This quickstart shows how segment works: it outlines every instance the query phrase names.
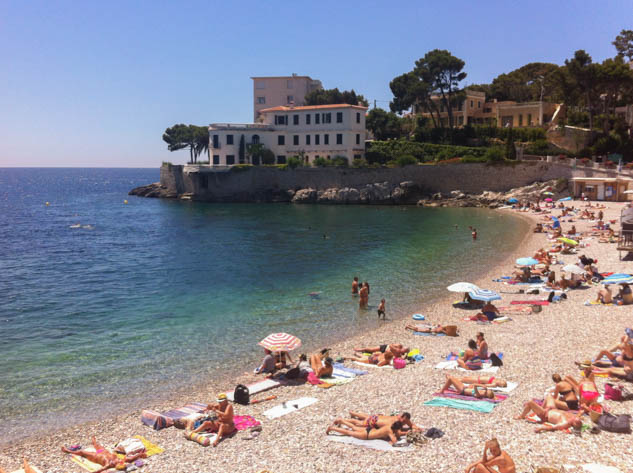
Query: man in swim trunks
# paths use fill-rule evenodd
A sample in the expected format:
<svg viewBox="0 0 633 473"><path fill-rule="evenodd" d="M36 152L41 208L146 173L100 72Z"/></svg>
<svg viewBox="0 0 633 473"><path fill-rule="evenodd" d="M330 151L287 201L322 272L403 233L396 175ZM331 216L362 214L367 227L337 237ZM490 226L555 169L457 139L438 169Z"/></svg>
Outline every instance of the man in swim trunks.
<svg viewBox="0 0 633 473"><path fill-rule="evenodd" d="M556 407L551 396L547 397L543 406L541 406L534 401L528 401L525 405L523 412L514 419L525 419L531 411L538 416L540 423L548 423L553 425L544 425L535 429L537 433L548 431L565 430L571 427L572 428L579 431L582 426L582 421L578 414L558 409Z"/></svg>
<svg viewBox="0 0 633 473"><path fill-rule="evenodd" d="M383 353L374 353L368 357L344 357L345 360L355 361L363 363L371 364L379 366L385 366L390 364L393 358L393 354L388 350Z"/></svg>
<svg viewBox="0 0 633 473"><path fill-rule="evenodd" d="M346 425L349 429L337 427L332 425L327 428L326 433L328 436L330 432L336 432L345 436L348 436L363 440L373 440L380 439L389 441L392 446L397 442L399 438L405 434L402 430L402 423L397 421L390 425L386 425L377 429L373 428L367 429L366 428L353 426L342 423L342 425Z"/></svg>
<svg viewBox="0 0 633 473"><path fill-rule="evenodd" d="M217 436L212 445L214 447L225 437L231 434L235 431L234 418L234 411L232 406L228 401L226 393L220 393L217 397L217 404L209 404L206 411L213 411L217 416L217 420L213 421L209 420L202 423L198 428L192 431L196 433L201 432L217 432Z"/></svg>
<svg viewBox="0 0 633 473"><path fill-rule="evenodd" d="M377 308L378 318L379 318L382 316L383 321L384 320L386 316L385 315L385 299L383 298L380 303L378 309Z"/></svg>
<svg viewBox="0 0 633 473"><path fill-rule="evenodd" d="M354 277L353 279L352 288L352 295L358 295L359 290L359 286L358 277Z"/></svg>
<svg viewBox="0 0 633 473"><path fill-rule="evenodd" d="M351 411L349 412L351 419L347 419L348 422L357 426L361 426L365 427L371 424L375 428L383 427L386 425L390 425L397 421L402 423L403 427L408 427L409 430L421 431L423 429L412 423L410 413L404 411L402 414L390 416L382 415L373 415ZM336 420L334 422L336 425Z"/></svg>
<svg viewBox="0 0 633 473"><path fill-rule="evenodd" d="M369 288L366 282L360 287L359 292L359 308L364 309L368 307Z"/></svg>
<svg viewBox="0 0 633 473"><path fill-rule="evenodd" d="M490 302L488 302L482 307L481 311L472 317L483 321L492 321L497 318L501 317L500 313L497 307Z"/></svg>
<svg viewBox="0 0 633 473"><path fill-rule="evenodd" d="M485 443L483 458L478 461L473 463L466 468L465 473L516 473L516 468L514 463L510 456L506 452L501 450L501 449L496 437Z"/></svg>
<svg viewBox="0 0 633 473"><path fill-rule="evenodd" d="M606 285L598 291L598 293L597 297L595 301L596 303L609 304L613 302L613 299L609 285Z"/></svg>
<svg viewBox="0 0 633 473"><path fill-rule="evenodd" d="M384 353L388 351L392 353L396 357L403 357L409 352L409 348L405 347L401 344L397 343L398 344L383 344L378 346L372 347L360 348L356 348L353 350L357 352L372 353L378 353L376 352Z"/></svg>
<svg viewBox="0 0 633 473"><path fill-rule="evenodd" d="M310 356L310 364L312 369L314 373L317 378L326 377L330 377L333 372L333 360L328 355L327 357L328 349L324 349L319 353L315 353Z"/></svg>
<svg viewBox="0 0 633 473"><path fill-rule="evenodd" d="M145 452L127 456L123 458L119 458L116 454L110 451L103 446L97 443L96 438L92 436L92 442L95 452L84 450L71 451L65 447L60 448L64 452L82 457L94 463L101 465L101 469L95 471L94 473L100 473L113 468L122 471L126 469L126 463L131 463L140 458L146 458L147 456Z"/></svg>

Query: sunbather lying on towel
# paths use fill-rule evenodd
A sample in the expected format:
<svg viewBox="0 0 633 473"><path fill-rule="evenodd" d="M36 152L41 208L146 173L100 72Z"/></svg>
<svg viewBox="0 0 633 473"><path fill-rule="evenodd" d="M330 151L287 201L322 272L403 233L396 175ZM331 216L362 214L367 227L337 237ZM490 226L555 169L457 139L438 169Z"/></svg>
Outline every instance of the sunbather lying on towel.
<svg viewBox="0 0 633 473"><path fill-rule="evenodd" d="M390 425L397 421L402 423L402 425L410 430L415 430L419 431L423 430L412 422L410 413L404 412L401 414L392 416L380 415L373 415L351 411L349 412L351 419L338 419L333 422L334 425L339 425L340 421L344 420L353 425L359 427L365 427L378 428Z"/></svg>
<svg viewBox="0 0 633 473"><path fill-rule="evenodd" d="M349 360L354 361L381 366L389 365L394 357L390 351L387 350L383 353L377 352L368 357L344 357L345 360Z"/></svg>
<svg viewBox="0 0 633 473"><path fill-rule="evenodd" d="M446 382L441 391L442 393L449 392L449 387L454 387L458 394L466 396L470 396L478 398L488 398L493 399L495 395L493 391L482 385L477 384L473 384L467 387L459 378L448 375L446 377Z"/></svg>
<svg viewBox="0 0 633 473"><path fill-rule="evenodd" d="M543 406L538 405L535 401L528 401L525 405L523 412L515 418L518 420L525 419L531 411L538 416L541 423L548 423L554 425L544 425L535 429L537 433L546 431L565 430L571 427L579 431L582 426L582 421L579 416L568 411L564 411L556 408L552 397L547 397Z"/></svg>
<svg viewBox="0 0 633 473"><path fill-rule="evenodd" d="M36 472L28 463L26 459L27 458L23 458L23 469L25 473L36 473ZM0 473L7 473L5 470L0 467Z"/></svg>
<svg viewBox="0 0 633 473"><path fill-rule="evenodd" d="M466 468L465 473L516 473L516 468L514 463L510 456L506 452L501 450L501 449L496 437L485 443L483 458L478 461L473 463Z"/></svg>
<svg viewBox="0 0 633 473"><path fill-rule="evenodd" d="M406 433L401 430L403 426L401 422L397 421L389 425L378 428L370 428L359 427L341 422L341 425L345 425L347 428L336 427L334 424L330 426L326 429L326 434L333 432L363 440L375 440L379 439L386 440L393 446L401 436L406 435Z"/></svg>
<svg viewBox="0 0 633 473"><path fill-rule="evenodd" d="M140 458L146 458L147 456L145 452L120 458L114 453L97 443L96 438L92 436L92 441L95 451L95 452L83 450L72 451L63 446L61 450L65 453L77 455L97 464L102 465L102 468L93 473L100 473L107 470L115 468L117 470L126 470L126 463L131 463Z"/></svg>
<svg viewBox="0 0 633 473"><path fill-rule="evenodd" d="M497 318L501 316L499 311L497 307L492 304L491 302L487 302L482 308L480 312L474 315L471 319L475 320L488 321L492 321Z"/></svg>
<svg viewBox="0 0 633 473"><path fill-rule="evenodd" d="M232 406L229 402L225 393L220 393L217 397L217 404L210 404L207 409L217 415L217 420L206 420L197 428L192 431L196 433L201 432L217 432L217 436L212 445L214 447L225 437L231 434L235 431L234 418L234 411Z"/></svg>
<svg viewBox="0 0 633 473"><path fill-rule="evenodd" d="M355 348L354 350L355 352L378 353L376 352L384 353L388 351L391 352L394 357L403 357L409 352L409 348L402 345L403 344L398 343L396 344L385 344L378 346L369 347L363 348Z"/></svg>
<svg viewBox="0 0 633 473"><path fill-rule="evenodd" d="M438 325L433 326L425 325L420 325L408 324L405 326L405 330L411 330L416 332L427 333L443 333L448 335L447 328L446 326Z"/></svg>
<svg viewBox="0 0 633 473"><path fill-rule="evenodd" d="M321 352L310 355L310 364L313 371L317 378L326 377L330 377L333 372L333 359L327 356L328 349L322 349Z"/></svg>
<svg viewBox="0 0 633 473"><path fill-rule="evenodd" d="M465 384L475 385L486 388L494 388L498 387L502 388L507 386L507 381L497 378L493 376L476 376L478 377L470 376L466 376L458 380Z"/></svg>

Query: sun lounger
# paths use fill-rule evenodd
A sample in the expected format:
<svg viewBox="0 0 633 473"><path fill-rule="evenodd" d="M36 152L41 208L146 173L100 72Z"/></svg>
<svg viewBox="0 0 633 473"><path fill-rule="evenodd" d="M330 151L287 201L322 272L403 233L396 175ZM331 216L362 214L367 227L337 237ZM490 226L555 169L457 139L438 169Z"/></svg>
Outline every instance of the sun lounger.
<svg viewBox="0 0 633 473"><path fill-rule="evenodd" d="M268 419L275 419L309 406L319 401L318 399L311 397L303 397L297 399L291 400L283 403L268 410L263 413Z"/></svg>
<svg viewBox="0 0 633 473"><path fill-rule="evenodd" d="M424 402L424 405L429 406L453 408L463 410L468 410L478 412L489 413L493 411L496 405L495 403L478 400L469 401L458 399L452 399L444 397L435 397L429 401Z"/></svg>
<svg viewBox="0 0 633 473"><path fill-rule="evenodd" d="M352 437L331 434L327 436L328 440L345 444L354 445L381 451L386 451L403 452L414 451L414 447L410 445L399 447L392 446L390 443L384 440L363 440Z"/></svg>
<svg viewBox="0 0 633 473"><path fill-rule="evenodd" d="M426 332L422 332L414 331L413 334L419 336L446 336L446 334L444 333Z"/></svg>

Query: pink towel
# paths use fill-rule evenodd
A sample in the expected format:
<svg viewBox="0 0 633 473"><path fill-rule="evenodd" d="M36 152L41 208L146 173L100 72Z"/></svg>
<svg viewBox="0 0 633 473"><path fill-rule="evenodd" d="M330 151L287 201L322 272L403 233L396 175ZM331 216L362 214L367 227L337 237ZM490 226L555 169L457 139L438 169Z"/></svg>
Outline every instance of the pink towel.
<svg viewBox="0 0 633 473"><path fill-rule="evenodd" d="M322 383L322 381L313 373L315 372L310 372L308 375L307 381L311 384L313 385L317 385Z"/></svg>
<svg viewBox="0 0 633 473"><path fill-rule="evenodd" d="M251 416L247 415L243 416L234 416L234 422L236 430L240 431L248 429L252 427L261 425L261 423Z"/></svg>

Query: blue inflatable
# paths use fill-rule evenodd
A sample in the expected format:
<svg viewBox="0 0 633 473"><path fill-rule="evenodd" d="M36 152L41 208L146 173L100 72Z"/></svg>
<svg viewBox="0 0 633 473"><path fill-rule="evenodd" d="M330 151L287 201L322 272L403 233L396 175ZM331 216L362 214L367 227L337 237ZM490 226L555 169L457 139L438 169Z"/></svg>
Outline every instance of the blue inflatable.
<svg viewBox="0 0 633 473"><path fill-rule="evenodd" d="M415 320L425 320L425 316L421 314L413 314L412 319Z"/></svg>

